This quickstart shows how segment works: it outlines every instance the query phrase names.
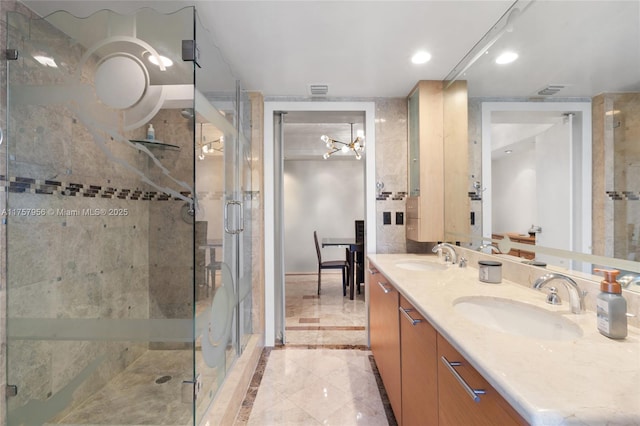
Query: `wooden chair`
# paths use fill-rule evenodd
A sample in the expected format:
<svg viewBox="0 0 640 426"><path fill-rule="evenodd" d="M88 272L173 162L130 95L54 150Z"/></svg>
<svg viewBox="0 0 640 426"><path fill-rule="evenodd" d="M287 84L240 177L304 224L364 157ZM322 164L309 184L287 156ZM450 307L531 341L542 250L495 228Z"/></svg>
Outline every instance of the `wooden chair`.
<svg viewBox="0 0 640 426"><path fill-rule="evenodd" d="M317 232L314 230L314 238L316 249L318 261L318 295L320 295L321 287L321 271L324 269L342 269L343 295L347 296L346 295L346 291L348 272L348 262L345 260L338 260L322 261L321 252L320 246L318 242Z"/></svg>
<svg viewBox="0 0 640 426"><path fill-rule="evenodd" d="M365 257L364 253L365 233L365 225L364 220L355 220L355 241L358 245L357 250L355 254L354 277L355 282L357 286L357 291L360 295L360 284L364 282L364 277Z"/></svg>

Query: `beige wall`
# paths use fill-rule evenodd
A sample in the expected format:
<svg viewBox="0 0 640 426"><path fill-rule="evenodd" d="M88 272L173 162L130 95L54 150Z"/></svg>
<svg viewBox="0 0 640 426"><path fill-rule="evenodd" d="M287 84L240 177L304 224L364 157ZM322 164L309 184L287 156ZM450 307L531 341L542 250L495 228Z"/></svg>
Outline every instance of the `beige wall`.
<svg viewBox="0 0 640 426"><path fill-rule="evenodd" d="M376 203L377 253L394 253L407 251L407 241L405 237L405 225L396 225L395 216L397 211L404 214L406 225L406 212L405 207L407 192L407 103L406 98L381 98L375 99L376 129L376 159L375 164L376 176L367 176L367 179L373 179L384 184L383 194L377 197ZM392 225L383 225L383 212L391 212Z"/></svg>
<svg viewBox="0 0 640 426"><path fill-rule="evenodd" d="M252 172L251 176L252 200L252 220L251 224L252 230L252 269L253 275L252 280L253 302L253 332L262 336L259 343L260 347L264 345L265 318L264 313L265 288L264 283L264 204L263 198L264 190L264 164L263 160L264 142L264 99L262 94L254 92L249 94L251 105L251 129L252 151L251 160Z"/></svg>

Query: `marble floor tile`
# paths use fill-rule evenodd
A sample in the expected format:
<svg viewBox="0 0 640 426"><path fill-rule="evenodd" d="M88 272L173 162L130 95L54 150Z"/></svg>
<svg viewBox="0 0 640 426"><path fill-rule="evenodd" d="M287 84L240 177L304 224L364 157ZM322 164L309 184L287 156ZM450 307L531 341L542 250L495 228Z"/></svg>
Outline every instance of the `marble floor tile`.
<svg viewBox="0 0 640 426"><path fill-rule="evenodd" d="M285 346L274 349L267 348L263 354L266 364L262 372L257 372L251 384L259 389L254 398L250 388L235 426L261 426L286 424L294 426L335 425L341 426L374 425L397 425L388 406L388 399L380 383L380 379L370 351L363 349L302 349Z"/></svg>
<svg viewBox="0 0 640 426"><path fill-rule="evenodd" d="M192 350L149 350L101 389L93 394L84 402L55 424L63 425L186 425L192 417L192 403L182 401L182 381L192 378L193 360Z"/></svg>
<svg viewBox="0 0 640 426"><path fill-rule="evenodd" d="M321 294L317 296L317 274L286 275L285 306L286 306L285 331L286 345L366 345L366 309L363 289L360 294L355 294L354 300L350 300L348 296L343 296L341 274L324 273Z"/></svg>

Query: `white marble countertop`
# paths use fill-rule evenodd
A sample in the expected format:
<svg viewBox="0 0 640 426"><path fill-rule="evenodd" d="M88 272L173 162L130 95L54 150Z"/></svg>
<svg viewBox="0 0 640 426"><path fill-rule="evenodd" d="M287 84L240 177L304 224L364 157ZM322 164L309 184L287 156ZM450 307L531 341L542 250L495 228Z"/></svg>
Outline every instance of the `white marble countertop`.
<svg viewBox="0 0 640 426"><path fill-rule="evenodd" d="M449 265L445 271L406 270L395 266L399 261L411 259L427 259L437 261L435 256L404 254L369 254L370 261L415 307L485 378L531 425L640 425L640 330L629 326L627 339L611 340L597 331L595 311L572 315L567 299L560 307L545 303L545 294L503 279L501 284L489 284L478 281L478 269L471 264L467 269ZM574 340L557 341L532 338L492 330L471 321L454 309L454 300L460 297L476 295L513 299L564 315L582 328L583 336Z"/></svg>

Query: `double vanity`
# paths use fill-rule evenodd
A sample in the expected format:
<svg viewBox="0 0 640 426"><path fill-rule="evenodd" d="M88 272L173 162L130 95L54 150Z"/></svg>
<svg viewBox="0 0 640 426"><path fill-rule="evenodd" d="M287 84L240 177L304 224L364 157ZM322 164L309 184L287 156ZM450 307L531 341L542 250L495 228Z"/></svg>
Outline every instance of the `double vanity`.
<svg viewBox="0 0 640 426"><path fill-rule="evenodd" d="M466 267L445 263L436 256L401 254L370 254L368 258L371 349L377 364L394 413L400 425L447 424L501 425L516 424L547 425L640 425L640 330L629 325L627 339L611 340L597 331L596 315L589 302L585 313L573 314L568 296L557 282L563 300L561 305L551 305L545 302L548 289L535 290L531 288L534 280L549 271L542 268L529 267L531 271L522 285L504 278L500 284L487 283L479 281L476 255L470 251L458 249L470 259ZM587 289L587 298L595 297L595 284Z"/></svg>

